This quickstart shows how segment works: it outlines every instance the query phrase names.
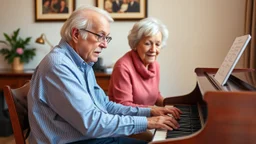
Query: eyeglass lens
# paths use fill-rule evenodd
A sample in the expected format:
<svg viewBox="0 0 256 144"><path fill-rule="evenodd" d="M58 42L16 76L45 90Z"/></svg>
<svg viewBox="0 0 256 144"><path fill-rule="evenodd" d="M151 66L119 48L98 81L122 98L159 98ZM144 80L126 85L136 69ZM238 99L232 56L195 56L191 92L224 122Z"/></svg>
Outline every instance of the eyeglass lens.
<svg viewBox="0 0 256 144"><path fill-rule="evenodd" d="M96 37L97 35L97 40L100 42L104 42L106 40L108 44L112 39L112 37L108 36L103 36L98 34L85 29L80 29L90 33L95 35Z"/></svg>

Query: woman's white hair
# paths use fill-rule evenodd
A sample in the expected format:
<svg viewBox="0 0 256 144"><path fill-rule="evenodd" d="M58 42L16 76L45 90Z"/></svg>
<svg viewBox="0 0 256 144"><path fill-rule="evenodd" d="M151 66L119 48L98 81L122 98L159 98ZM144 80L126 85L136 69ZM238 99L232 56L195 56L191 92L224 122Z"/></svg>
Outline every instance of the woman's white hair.
<svg viewBox="0 0 256 144"><path fill-rule="evenodd" d="M159 32L161 32L162 36L162 41L161 46L164 47L168 38L168 33L169 33L167 28L162 22L155 18L145 18L134 24L133 28L131 29L129 34L128 37L128 41L131 49L134 49L142 38L146 36L153 36L157 34Z"/></svg>
<svg viewBox="0 0 256 144"><path fill-rule="evenodd" d="M90 6L81 6L72 13L70 17L66 20L61 29L61 32L60 32L62 39L63 39L68 42L68 41L72 40L72 30L73 28L82 29L88 29L92 28L93 22L92 24L92 19L90 16L90 12L95 12L100 14L104 16L109 22L113 22L114 21L111 17L109 13L102 9L96 7ZM83 36L82 34L83 39L86 39L87 35L87 33L83 33Z"/></svg>

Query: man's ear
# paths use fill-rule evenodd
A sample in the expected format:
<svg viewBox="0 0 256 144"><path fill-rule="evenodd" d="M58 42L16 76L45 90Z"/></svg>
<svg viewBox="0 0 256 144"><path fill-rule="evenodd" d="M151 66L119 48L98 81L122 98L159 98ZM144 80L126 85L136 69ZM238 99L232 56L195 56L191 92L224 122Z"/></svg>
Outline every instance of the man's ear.
<svg viewBox="0 0 256 144"><path fill-rule="evenodd" d="M72 31L72 40L75 42L79 41L78 40L79 34L79 30L75 28L73 28Z"/></svg>

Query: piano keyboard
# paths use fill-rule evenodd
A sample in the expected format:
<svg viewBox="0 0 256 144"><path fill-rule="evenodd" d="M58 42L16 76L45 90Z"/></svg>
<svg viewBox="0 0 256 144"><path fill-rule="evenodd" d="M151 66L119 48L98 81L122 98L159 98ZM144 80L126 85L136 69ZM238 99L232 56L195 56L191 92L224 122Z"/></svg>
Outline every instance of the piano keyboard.
<svg viewBox="0 0 256 144"><path fill-rule="evenodd" d="M182 112L182 113L179 120L177 120L180 126L178 129L174 129L171 131L169 131L168 129L166 138L175 138L177 137L189 135L201 129L201 124L199 115L197 107L197 105L175 105L175 107L179 108Z"/></svg>
<svg viewBox="0 0 256 144"><path fill-rule="evenodd" d="M174 138L189 135L201 129L201 125L200 118L198 110L197 105L173 105L178 108L182 111L182 113L179 120L177 120L180 126L178 129L174 129L171 131L167 130L157 130L154 137L153 141L162 140L169 138Z"/></svg>

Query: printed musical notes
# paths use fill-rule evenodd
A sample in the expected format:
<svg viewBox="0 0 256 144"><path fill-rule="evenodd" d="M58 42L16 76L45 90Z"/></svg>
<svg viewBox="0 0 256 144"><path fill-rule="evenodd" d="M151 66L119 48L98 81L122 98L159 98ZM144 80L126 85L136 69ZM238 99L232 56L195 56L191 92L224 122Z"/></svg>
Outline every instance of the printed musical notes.
<svg viewBox="0 0 256 144"><path fill-rule="evenodd" d="M251 36L249 35L245 35L243 36L237 37L234 41L229 51L222 64L218 70L214 78L223 86L226 82L229 77L235 66L242 54L245 49L251 38Z"/></svg>

